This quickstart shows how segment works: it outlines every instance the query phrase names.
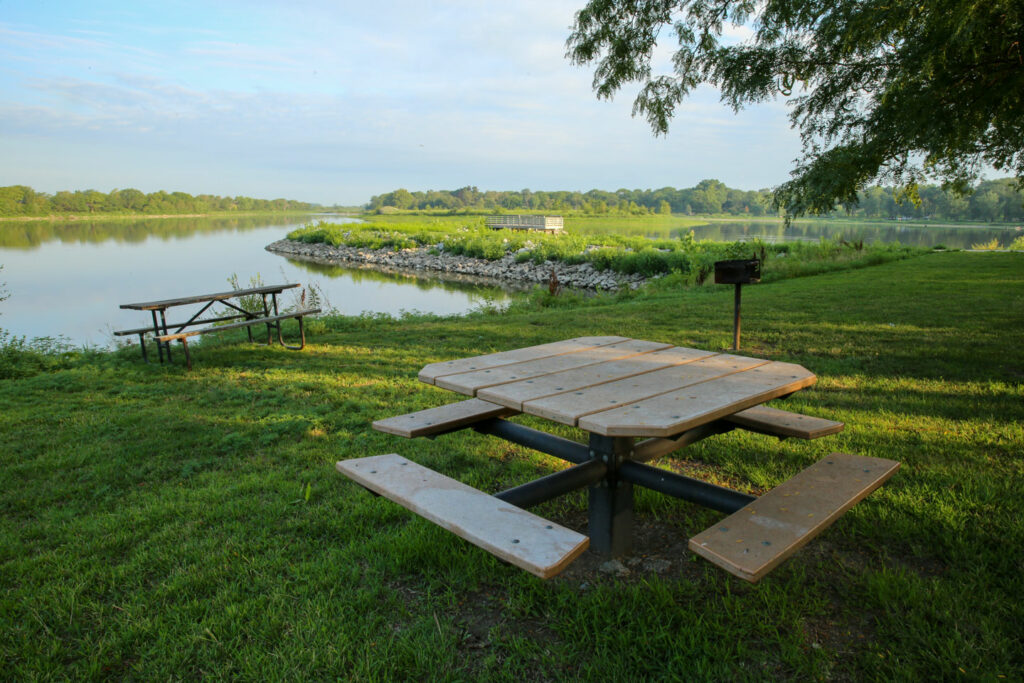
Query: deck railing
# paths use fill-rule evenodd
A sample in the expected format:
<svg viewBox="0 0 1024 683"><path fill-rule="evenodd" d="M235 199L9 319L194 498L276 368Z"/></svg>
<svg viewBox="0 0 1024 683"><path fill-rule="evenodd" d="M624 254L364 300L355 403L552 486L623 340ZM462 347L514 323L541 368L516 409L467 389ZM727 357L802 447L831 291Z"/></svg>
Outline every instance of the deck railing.
<svg viewBox="0 0 1024 683"><path fill-rule="evenodd" d="M492 229L536 230L554 232L564 230L563 218L559 216L515 215L488 216L485 220L485 224Z"/></svg>

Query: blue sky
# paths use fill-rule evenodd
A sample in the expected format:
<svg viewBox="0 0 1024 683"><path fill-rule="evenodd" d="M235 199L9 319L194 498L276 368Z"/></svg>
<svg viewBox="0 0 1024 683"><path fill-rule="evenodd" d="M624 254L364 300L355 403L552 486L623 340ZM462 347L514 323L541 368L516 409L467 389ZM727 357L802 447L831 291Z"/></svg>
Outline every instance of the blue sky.
<svg viewBox="0 0 1024 683"><path fill-rule="evenodd" d="M232 1L0 0L0 185L25 184L42 191L127 188L298 199L326 204L362 204L372 196L403 187L411 190L452 189L467 185L496 190L576 190L691 186L706 177L743 189L767 188L785 180L800 147L782 103L770 103L733 114L710 88L701 90L679 109L668 136L655 138L644 120L630 116L635 87L624 90L611 103L594 98L589 69L571 66L563 56L573 17L585 0L467 2Z"/></svg>

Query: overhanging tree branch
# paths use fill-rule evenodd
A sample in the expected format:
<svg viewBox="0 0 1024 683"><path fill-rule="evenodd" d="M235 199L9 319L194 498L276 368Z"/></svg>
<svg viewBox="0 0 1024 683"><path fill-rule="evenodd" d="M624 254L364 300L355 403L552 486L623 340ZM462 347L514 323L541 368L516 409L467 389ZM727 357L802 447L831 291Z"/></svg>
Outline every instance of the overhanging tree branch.
<svg viewBox="0 0 1024 683"><path fill-rule="evenodd" d="M640 83L632 114L645 116L655 134L665 134L678 105L701 83L720 88L723 102L737 110L749 104L789 95L799 86L806 93L791 99L790 120L799 131L805 149L789 180L777 188L774 201L791 215L832 209L837 203L850 205L869 182L882 178L910 188L922 178L933 177L952 187L965 187L987 165L1013 173L1020 183L1024 177L1024 5L1017 0L829 0L592 0L577 14L566 55L576 64L594 65L594 92L608 99L630 82ZM670 26L678 42L671 73L654 73L653 54L662 29ZM726 25L753 27L753 37L741 45L722 40Z"/></svg>

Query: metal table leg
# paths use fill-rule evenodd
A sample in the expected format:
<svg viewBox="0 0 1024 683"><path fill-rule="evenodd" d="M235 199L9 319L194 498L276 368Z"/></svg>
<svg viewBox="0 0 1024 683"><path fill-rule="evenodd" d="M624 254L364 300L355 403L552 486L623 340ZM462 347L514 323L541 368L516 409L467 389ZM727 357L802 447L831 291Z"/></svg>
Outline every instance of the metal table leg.
<svg viewBox="0 0 1024 683"><path fill-rule="evenodd" d="M605 463L608 468L605 477L589 488L588 519L588 534L590 538L590 548L597 552L614 556L628 554L632 548L633 536L633 485L619 476L618 470L622 463L627 461L633 446L633 438L611 437L591 434L589 444L593 457Z"/></svg>

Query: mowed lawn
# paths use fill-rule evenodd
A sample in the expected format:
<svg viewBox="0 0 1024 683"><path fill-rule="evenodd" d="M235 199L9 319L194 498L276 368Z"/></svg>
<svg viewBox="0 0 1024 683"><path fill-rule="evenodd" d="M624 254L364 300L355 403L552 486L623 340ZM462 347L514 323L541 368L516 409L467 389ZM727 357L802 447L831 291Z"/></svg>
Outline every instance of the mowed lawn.
<svg viewBox="0 0 1024 683"><path fill-rule="evenodd" d="M746 584L687 552L685 541L723 515L644 490L637 495L637 543L624 576L601 571L601 559L585 556L558 578L542 582L352 483L334 471L335 461L393 451L485 491L497 491L567 466L564 462L469 431L410 441L371 431L371 420L458 400L455 395L417 382L416 372L428 363L583 335L619 335L719 350L731 345L732 291L728 286L658 292L455 318L336 317L317 327L303 353L247 344L241 335L214 335L194 349L195 370L141 363L137 348L80 357L68 369L0 381L0 654L4 679L484 680L798 679L1024 679L1024 347L1024 254L936 253L893 264L745 287L742 353L802 364L819 376L818 384L777 405L847 423L843 433L815 441L784 440L738 431L701 442L657 464L755 494L775 486L834 450L901 460L896 476L758 585ZM586 497L579 493L534 509L541 515L585 532ZM516 421L547 429L551 424L519 416ZM582 440L583 434L564 427L559 434Z"/></svg>

